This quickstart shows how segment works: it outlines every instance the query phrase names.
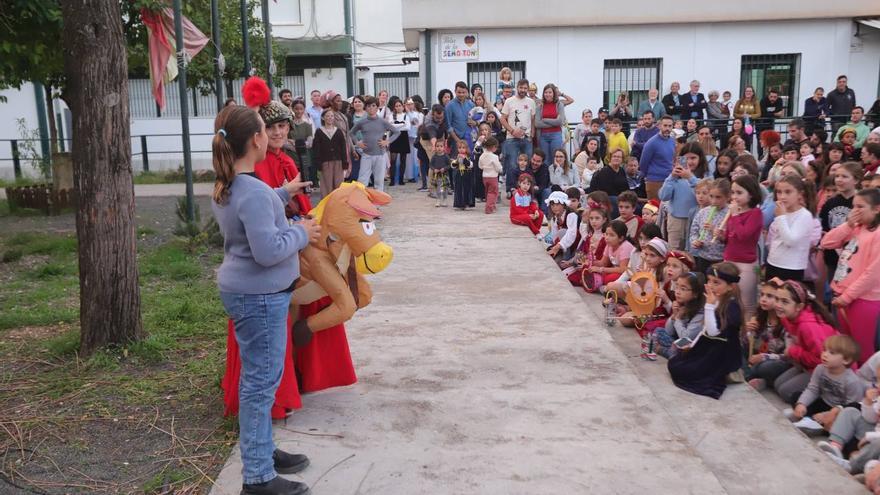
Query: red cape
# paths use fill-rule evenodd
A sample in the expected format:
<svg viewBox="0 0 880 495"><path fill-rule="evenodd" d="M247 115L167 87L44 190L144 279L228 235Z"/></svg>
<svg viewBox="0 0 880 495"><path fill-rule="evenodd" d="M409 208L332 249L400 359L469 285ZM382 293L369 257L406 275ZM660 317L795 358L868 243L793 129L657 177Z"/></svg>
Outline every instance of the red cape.
<svg viewBox="0 0 880 495"><path fill-rule="evenodd" d="M292 337L292 318L289 314L287 326L288 337L281 380L272 409L272 418L277 419L284 418L289 410L302 408L300 392L312 392L338 386L350 385L357 381L343 324L338 325L316 333L310 343L302 348L294 348ZM241 362L232 319L228 323L226 369L221 384L224 394L224 416L236 415L239 407L238 394ZM269 150L264 161L255 165L255 174L271 187L280 187L285 180L291 181L299 172L293 160L281 151L275 152ZM328 296L300 308L300 318L305 318L318 312L332 302ZM303 214L311 210L310 198L302 193L291 199L298 203ZM298 385L297 374L300 380Z"/></svg>

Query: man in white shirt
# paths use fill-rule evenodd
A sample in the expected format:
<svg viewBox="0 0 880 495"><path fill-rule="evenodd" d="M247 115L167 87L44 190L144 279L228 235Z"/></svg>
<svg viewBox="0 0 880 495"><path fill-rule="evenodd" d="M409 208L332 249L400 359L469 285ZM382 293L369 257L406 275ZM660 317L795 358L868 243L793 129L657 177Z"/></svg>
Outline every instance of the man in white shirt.
<svg viewBox="0 0 880 495"><path fill-rule="evenodd" d="M307 112L312 122L313 133L322 126L321 117L323 110L323 108L320 103L321 97L321 93L318 89L311 91L310 96L312 104L307 110Z"/></svg>
<svg viewBox="0 0 880 495"><path fill-rule="evenodd" d="M516 95L505 100L501 113L502 113L501 123L507 132L507 137L503 144L504 166L504 173L506 177L516 168L516 161L519 154L525 154L531 157L532 149L532 140L534 125L534 119L536 107L533 99L528 97L529 81L525 78L518 81L516 88Z"/></svg>

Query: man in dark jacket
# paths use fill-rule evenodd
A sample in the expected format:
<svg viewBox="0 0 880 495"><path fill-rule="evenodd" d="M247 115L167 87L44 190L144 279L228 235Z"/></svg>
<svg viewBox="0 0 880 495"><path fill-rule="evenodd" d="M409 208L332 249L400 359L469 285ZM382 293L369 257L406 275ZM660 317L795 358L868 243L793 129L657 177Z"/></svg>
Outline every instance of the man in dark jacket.
<svg viewBox="0 0 880 495"><path fill-rule="evenodd" d="M547 211L547 206L544 200L549 196L550 188L550 181L549 170L544 162L545 155L542 149L535 147L530 158L530 171L535 179L535 183L532 196L537 201L539 206L546 215Z"/></svg>
<svg viewBox="0 0 880 495"><path fill-rule="evenodd" d="M853 108L856 104L856 97L854 91L847 86L847 75L841 75L837 78L836 89L830 92L826 98L828 111L833 127L834 132L847 122L847 120L851 114Z"/></svg>
<svg viewBox="0 0 880 495"><path fill-rule="evenodd" d="M705 117L704 113L707 107L707 101L704 95L699 92L700 86L700 82L694 79L690 84L690 92L680 96L681 108L681 116L682 120L695 119L699 125Z"/></svg>
<svg viewBox="0 0 880 495"><path fill-rule="evenodd" d="M682 107L681 104L681 97L679 94L680 86L679 82L676 81L671 84L670 92L661 99L667 115L671 116L675 120L681 120Z"/></svg>

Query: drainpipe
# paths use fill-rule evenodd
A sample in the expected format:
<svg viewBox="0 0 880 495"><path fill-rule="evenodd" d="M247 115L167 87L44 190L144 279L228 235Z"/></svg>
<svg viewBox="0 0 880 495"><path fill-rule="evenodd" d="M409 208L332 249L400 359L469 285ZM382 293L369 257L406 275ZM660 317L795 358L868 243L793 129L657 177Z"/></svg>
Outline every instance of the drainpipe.
<svg viewBox="0 0 880 495"><path fill-rule="evenodd" d="M345 65L347 89L348 96L354 95L355 88L354 77L355 79L354 68L355 46L354 37L353 4L351 0L343 0L344 14L344 29L349 41L349 57L347 57Z"/></svg>
<svg viewBox="0 0 880 495"><path fill-rule="evenodd" d="M433 70L432 49L431 30L424 30L424 37L425 43L424 56L421 61L425 66L425 83L426 93L425 98L426 104L430 109L431 102L433 102Z"/></svg>
<svg viewBox="0 0 880 495"><path fill-rule="evenodd" d="M47 112L45 98L46 92L43 85L37 81L33 83L38 121L38 125L43 163L49 163L51 159L50 141L48 129Z"/></svg>

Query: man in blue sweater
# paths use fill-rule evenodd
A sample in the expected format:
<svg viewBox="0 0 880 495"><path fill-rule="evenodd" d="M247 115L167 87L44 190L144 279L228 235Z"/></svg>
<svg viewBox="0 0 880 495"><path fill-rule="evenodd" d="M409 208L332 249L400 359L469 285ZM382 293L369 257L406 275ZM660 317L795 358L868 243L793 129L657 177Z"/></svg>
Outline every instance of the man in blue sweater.
<svg viewBox="0 0 880 495"><path fill-rule="evenodd" d="M642 114L643 126L635 131L631 151L631 155L640 158L645 145L650 139L659 133L659 129L654 124L654 115L653 111L649 109L644 111Z"/></svg>
<svg viewBox="0 0 880 495"><path fill-rule="evenodd" d="M640 157L640 169L645 178L645 182L648 199L659 199L658 194L663 182L672 171L675 148L675 141L672 136L673 120L669 115L664 115L659 121L659 133L648 140L645 144Z"/></svg>

